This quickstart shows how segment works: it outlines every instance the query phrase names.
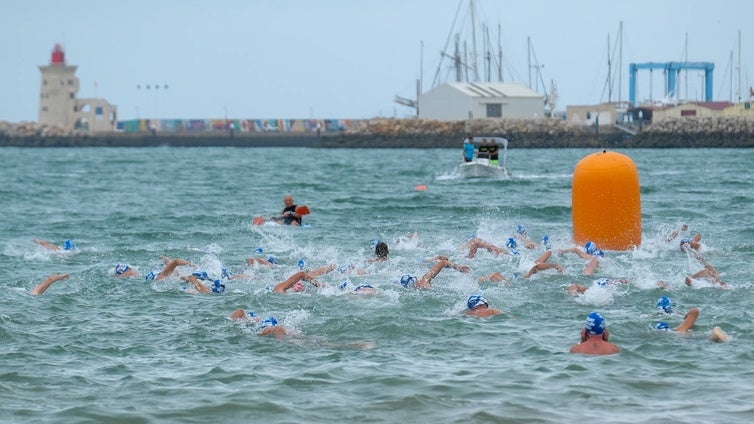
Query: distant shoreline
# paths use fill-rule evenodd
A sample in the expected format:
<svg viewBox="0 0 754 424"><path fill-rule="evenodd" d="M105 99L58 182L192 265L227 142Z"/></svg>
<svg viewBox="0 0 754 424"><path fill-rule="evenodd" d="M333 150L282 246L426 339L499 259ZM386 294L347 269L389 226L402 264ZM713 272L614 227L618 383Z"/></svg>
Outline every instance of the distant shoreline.
<svg viewBox="0 0 754 424"><path fill-rule="evenodd" d="M147 133L76 134L13 133L0 131L0 147L161 147L226 147L249 148L275 147L336 148L445 148L460 149L462 140L470 134L477 136L502 136L509 140L511 149L525 148L754 148L754 121L743 119L721 119L679 120L647 125L633 136L615 127L597 128L575 126L555 120L518 120L504 121L482 120L451 122L387 119L374 119L363 130L350 132L296 133L290 132L270 133L217 131L201 133L178 133L158 132L154 135Z"/></svg>

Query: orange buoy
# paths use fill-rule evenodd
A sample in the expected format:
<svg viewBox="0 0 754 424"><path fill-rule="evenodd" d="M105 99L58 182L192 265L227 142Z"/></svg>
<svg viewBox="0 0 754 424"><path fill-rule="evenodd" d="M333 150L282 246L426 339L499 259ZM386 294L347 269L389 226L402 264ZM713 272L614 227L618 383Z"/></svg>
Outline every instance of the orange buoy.
<svg viewBox="0 0 754 424"><path fill-rule="evenodd" d="M578 244L584 244L589 241L596 243L599 248L605 250L627 250L641 245L641 208L638 172L632 159L620 153L603 151L586 156L576 166L573 174L572 199L573 239Z"/></svg>
<svg viewBox="0 0 754 424"><path fill-rule="evenodd" d="M414 188L418 191L425 191L429 188L426 185L422 184L418 185Z"/></svg>

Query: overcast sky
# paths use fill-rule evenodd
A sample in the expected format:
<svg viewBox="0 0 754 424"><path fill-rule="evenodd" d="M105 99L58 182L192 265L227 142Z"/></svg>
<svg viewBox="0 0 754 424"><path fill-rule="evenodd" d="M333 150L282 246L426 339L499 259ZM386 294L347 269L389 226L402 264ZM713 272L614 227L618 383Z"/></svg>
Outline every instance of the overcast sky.
<svg viewBox="0 0 754 424"><path fill-rule="evenodd" d="M454 34L458 33L467 50L467 63L473 63L469 0L225 0L209 1L175 0L48 0L7 1L0 16L0 121L37 121L41 75L37 66L49 64L51 51L57 42L64 46L67 64L78 66L80 97L103 97L118 107L118 119L151 118L359 118L411 116L413 110L394 102L395 95L414 99L417 79L421 78L424 92L431 89L439 70L439 83L454 79L447 58L439 67L442 50L452 54ZM559 97L558 106L590 104L628 98L628 63L683 61L714 62L714 100L735 100L740 87L745 98L754 75L754 2L750 0L512 1L476 0L477 22L486 24L495 53L502 47L504 81L530 85L539 92L549 91L554 80ZM661 71L639 73L637 100L663 98L665 89ZM703 76L697 70L680 75L680 98L703 100ZM481 23L476 26L479 76L485 78ZM622 84L619 91L617 66L622 57ZM608 67L608 36L613 53L612 68ZM614 88L605 88L610 68ZM535 57L528 55L530 39ZM742 46L739 63L739 32ZM622 44L618 38L622 21Z"/></svg>

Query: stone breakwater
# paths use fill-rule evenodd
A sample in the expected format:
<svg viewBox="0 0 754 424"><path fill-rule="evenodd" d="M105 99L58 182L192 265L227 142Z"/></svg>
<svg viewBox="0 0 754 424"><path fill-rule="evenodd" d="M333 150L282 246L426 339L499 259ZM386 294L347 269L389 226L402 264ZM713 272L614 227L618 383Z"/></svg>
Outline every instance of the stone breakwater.
<svg viewBox="0 0 754 424"><path fill-rule="evenodd" d="M754 147L754 120L735 117L715 118L686 118L631 126L634 135L615 127L587 127L553 119L525 120L521 119L452 121L435 121L415 119L379 119L365 120L352 131L333 133L324 133L320 136L309 133L243 133L211 132L195 134L165 133L150 134L130 133L93 134L42 127L28 122L17 124L0 122L0 146L37 147L84 147L175 146L293 147L338 148L460 148L461 142L467 135L507 137L513 148L635 148Z"/></svg>

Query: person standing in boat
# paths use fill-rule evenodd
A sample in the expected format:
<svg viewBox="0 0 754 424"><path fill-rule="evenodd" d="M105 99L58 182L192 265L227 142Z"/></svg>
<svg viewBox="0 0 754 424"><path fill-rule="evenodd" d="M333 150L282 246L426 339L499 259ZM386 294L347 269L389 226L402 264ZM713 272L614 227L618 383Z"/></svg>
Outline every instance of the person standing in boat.
<svg viewBox="0 0 754 424"><path fill-rule="evenodd" d="M489 153L490 165L493 165L497 166L499 162L499 149L496 143L495 139L492 139L489 148Z"/></svg>
<svg viewBox="0 0 754 424"><path fill-rule="evenodd" d="M478 153L477 158L480 159L488 159L489 157L489 146L486 138L483 138L480 146L478 150Z"/></svg>
<svg viewBox="0 0 754 424"><path fill-rule="evenodd" d="M473 159L475 147L473 141L473 136L469 136L464 143L464 161L467 162L471 162Z"/></svg>
<svg viewBox="0 0 754 424"><path fill-rule="evenodd" d="M272 218L273 221L287 225L298 226L302 224L302 219L300 215L296 214L296 205L293 198L290 194L284 195L284 203L285 207L281 210L281 216Z"/></svg>

